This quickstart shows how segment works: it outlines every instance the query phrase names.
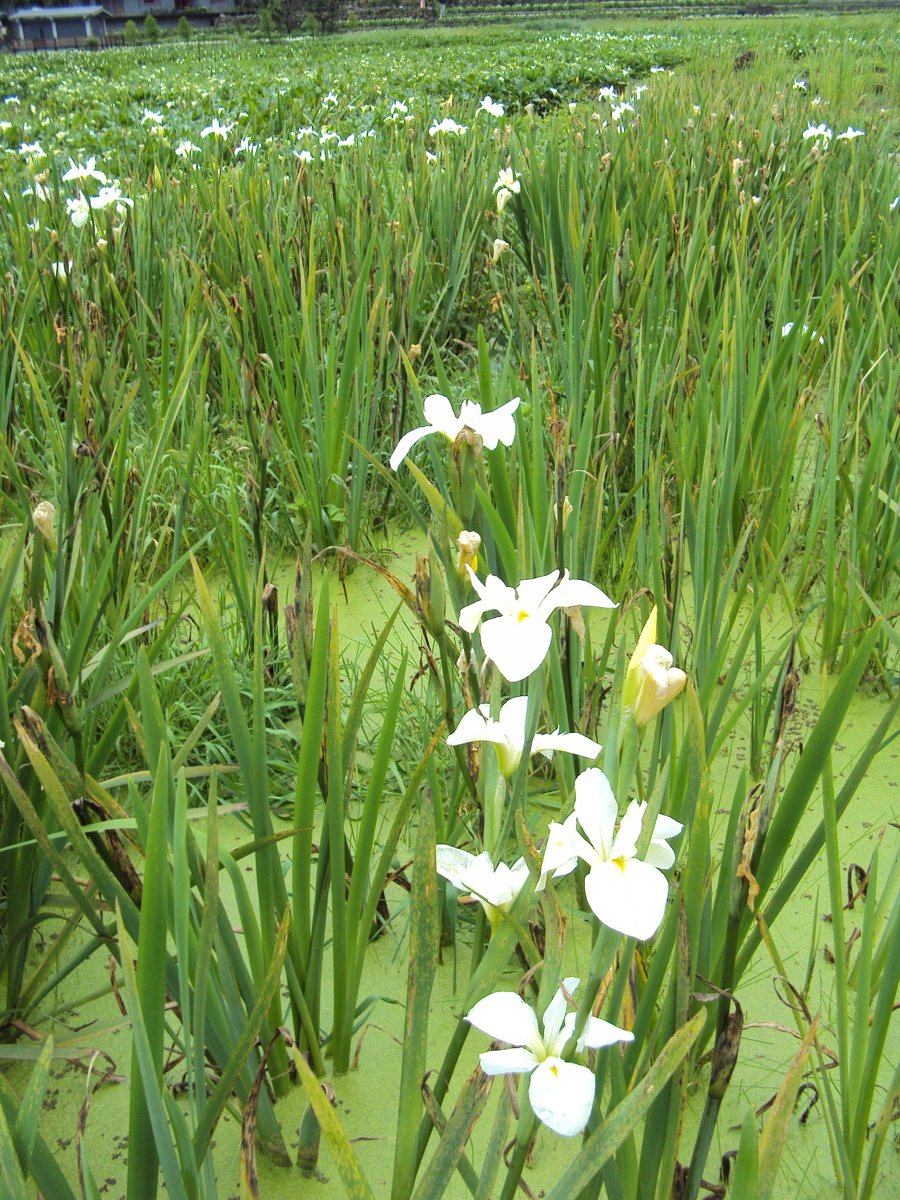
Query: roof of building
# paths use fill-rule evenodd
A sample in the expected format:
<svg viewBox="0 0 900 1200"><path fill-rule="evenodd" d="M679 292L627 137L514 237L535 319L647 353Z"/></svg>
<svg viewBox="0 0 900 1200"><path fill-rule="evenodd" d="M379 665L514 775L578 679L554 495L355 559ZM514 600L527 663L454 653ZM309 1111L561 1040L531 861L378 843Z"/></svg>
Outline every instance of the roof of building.
<svg viewBox="0 0 900 1200"><path fill-rule="evenodd" d="M109 15L101 5L86 5L82 6L60 7L45 8L38 7L16 10L9 13L9 20L26 20L80 18L92 17L102 14Z"/></svg>

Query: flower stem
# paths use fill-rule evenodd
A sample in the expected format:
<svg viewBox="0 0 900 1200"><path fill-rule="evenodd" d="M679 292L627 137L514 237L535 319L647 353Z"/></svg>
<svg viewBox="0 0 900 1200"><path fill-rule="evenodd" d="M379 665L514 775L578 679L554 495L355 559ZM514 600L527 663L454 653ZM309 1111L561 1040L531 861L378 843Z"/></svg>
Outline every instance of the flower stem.
<svg viewBox="0 0 900 1200"><path fill-rule="evenodd" d="M530 1106L525 1095L522 1099L523 1106L522 1115L520 1119L515 1148L509 1165L501 1194L498 1200L513 1200L522 1175L531 1143L534 1136L537 1121L530 1113ZM526 1131L526 1137L522 1137L523 1126Z"/></svg>

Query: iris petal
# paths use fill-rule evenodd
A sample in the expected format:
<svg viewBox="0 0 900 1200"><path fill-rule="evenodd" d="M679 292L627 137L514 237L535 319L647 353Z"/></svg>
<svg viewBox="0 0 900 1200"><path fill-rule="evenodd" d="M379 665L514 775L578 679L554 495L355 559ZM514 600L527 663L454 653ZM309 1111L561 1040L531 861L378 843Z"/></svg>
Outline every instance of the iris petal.
<svg viewBox="0 0 900 1200"><path fill-rule="evenodd" d="M602 771L596 767L587 769L576 778L575 784L576 798L574 811L579 824L598 853L603 857L607 856L612 845L618 808L610 782Z"/></svg>
<svg viewBox="0 0 900 1200"><path fill-rule="evenodd" d="M484 613L491 610L494 606L482 599L463 607L460 611L458 620L461 627L467 632L471 633L475 631Z"/></svg>
<svg viewBox="0 0 900 1200"><path fill-rule="evenodd" d="M439 875L450 882L457 890L462 891L466 890L465 876L471 867L473 856L466 851L444 844L437 844L436 849L436 870Z"/></svg>
<svg viewBox="0 0 900 1200"><path fill-rule="evenodd" d="M516 992L497 992L489 995L478 1002L466 1016L466 1021L495 1040L521 1047L542 1047L535 1013Z"/></svg>
<svg viewBox="0 0 900 1200"><path fill-rule="evenodd" d="M569 578L567 571L563 578L547 598L545 617L555 608L569 608L578 606L612 608L617 607L616 603L597 587L586 581Z"/></svg>
<svg viewBox="0 0 900 1200"><path fill-rule="evenodd" d="M549 649L553 632L545 622L532 618L525 618L521 621L511 616L501 616L484 622L481 628L482 645L485 653L495 664L503 677L510 682L518 682L528 677L541 665Z"/></svg>
<svg viewBox="0 0 900 1200"><path fill-rule="evenodd" d="M499 408L489 413L482 414L478 424L477 430L481 435L486 448L493 449L500 443L509 446L514 442L516 428L513 415L520 403L520 398L517 397Z"/></svg>
<svg viewBox="0 0 900 1200"><path fill-rule="evenodd" d="M549 1128L560 1135L571 1137L581 1133L587 1124L593 1105L595 1089L595 1078L592 1072L586 1067L566 1062L559 1058L551 1057L544 1060L533 1072L529 1087L529 1098L535 1115Z"/></svg>
<svg viewBox="0 0 900 1200"><path fill-rule="evenodd" d="M455 730L447 738L447 744L451 746L461 745L473 742L488 740L492 741L497 740L498 732L498 726L486 719L478 709L470 709L464 714ZM492 736L492 725L495 736Z"/></svg>
<svg viewBox="0 0 900 1200"><path fill-rule="evenodd" d="M661 872L649 864L636 859L629 859L597 863L585 879L585 894L592 911L602 923L622 934L645 941L655 934L664 917L668 892L667 880Z"/></svg>
<svg viewBox="0 0 900 1200"><path fill-rule="evenodd" d="M396 471L401 463L415 445L426 436L434 432L434 428L430 425L417 428L404 435L400 440L391 455L389 462L391 469Z"/></svg>
<svg viewBox="0 0 900 1200"><path fill-rule="evenodd" d="M535 1056L528 1050L520 1047L514 1047L508 1049L489 1051L481 1053L479 1058L482 1069L486 1075L513 1074L529 1073L534 1070L537 1063Z"/></svg>
<svg viewBox="0 0 900 1200"><path fill-rule="evenodd" d="M462 427L460 420L455 415L448 397L441 394L431 394L424 399L423 406L424 416L434 430L442 433L451 439L455 439Z"/></svg>
<svg viewBox="0 0 900 1200"><path fill-rule="evenodd" d="M579 733L568 733L562 734L557 732L552 734L536 734L532 742L532 752L548 754L553 751L561 751L577 755L593 761L600 753L603 747L591 739Z"/></svg>

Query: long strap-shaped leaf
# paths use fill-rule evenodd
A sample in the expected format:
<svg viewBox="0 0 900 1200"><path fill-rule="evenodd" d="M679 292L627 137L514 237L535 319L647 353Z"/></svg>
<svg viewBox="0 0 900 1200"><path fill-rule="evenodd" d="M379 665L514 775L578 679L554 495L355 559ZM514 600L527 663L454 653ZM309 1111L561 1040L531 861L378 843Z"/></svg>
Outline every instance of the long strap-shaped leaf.
<svg viewBox="0 0 900 1200"><path fill-rule="evenodd" d="M162 1085L159 1079L154 1055L143 1014L135 965L121 911L117 903L116 912L120 952L127 1006L132 1018L134 1059L137 1066L137 1078L133 1080L132 1087L142 1087L150 1129L144 1131L142 1139L152 1140L161 1166L168 1194L176 1200L188 1200L172 1135L167 1121ZM134 1154L136 1147L129 1145L129 1152ZM151 1194L156 1195L154 1174L154 1188Z"/></svg>
<svg viewBox="0 0 900 1200"><path fill-rule="evenodd" d="M759 1140L759 1172L755 1200L768 1200L772 1195L780 1159L788 1133L798 1089L800 1085L808 1056L815 1041L818 1021L814 1019L796 1054L775 1098Z"/></svg>
<svg viewBox="0 0 900 1200"><path fill-rule="evenodd" d="M473 1129L485 1106L491 1089L492 1077L486 1075L479 1066L470 1077L441 1135L441 1140L424 1173L413 1200L436 1200L444 1194L458 1164L462 1166L460 1161Z"/></svg>
<svg viewBox="0 0 900 1200"><path fill-rule="evenodd" d="M35 840L68 890L76 905L101 938L105 938L108 933L96 905L92 903L70 870L65 856L45 829L43 821L31 802L27 792L22 788L4 756L0 751L0 778L19 810Z"/></svg>
<svg viewBox="0 0 900 1200"><path fill-rule="evenodd" d="M569 1200L593 1179L644 1117L648 1109L691 1048L704 1024L706 1014L699 1012L670 1038L651 1068L635 1087L586 1141L572 1163L548 1194L545 1200Z"/></svg>
<svg viewBox="0 0 900 1200"><path fill-rule="evenodd" d="M430 796L425 791L421 798L410 915L409 976L398 1111L397 1134L391 1200L406 1200L411 1195L417 1169L417 1131L422 1112L420 1082L425 1071L428 1021L431 991L437 967L439 932L436 891L435 836L434 814Z"/></svg>
<svg viewBox="0 0 900 1200"><path fill-rule="evenodd" d="M29 1200L29 1191L16 1152L14 1144L4 1111L0 1108L0 1180L3 1186L3 1194L6 1200Z"/></svg>
<svg viewBox="0 0 900 1200"><path fill-rule="evenodd" d="M348 1200L375 1200L375 1196L361 1168L348 1137L330 1103L322 1091L321 1084L295 1046L290 1045L289 1049L305 1092L328 1144L336 1167L343 1183Z"/></svg>
<svg viewBox="0 0 900 1200"><path fill-rule="evenodd" d="M203 1158L214 1129L250 1053L257 1037L279 983L287 944L290 919L290 909L286 909L279 928L269 968L255 1004L214 1089L194 1135L194 1149L197 1162Z"/></svg>
<svg viewBox="0 0 900 1200"><path fill-rule="evenodd" d="M765 847L756 876L761 895L766 894L786 854L839 732L880 633L878 622L860 644L853 657L837 680L804 747L800 758L783 793L767 834ZM748 911L744 924L752 925L752 915Z"/></svg>
<svg viewBox="0 0 900 1200"><path fill-rule="evenodd" d="M21 1105L13 1127L12 1134L20 1161L25 1171L29 1171L38 1131L38 1124L50 1076L54 1047L53 1037L48 1035L44 1042L38 1061L33 1069L21 1101Z"/></svg>
<svg viewBox="0 0 900 1200"><path fill-rule="evenodd" d="M171 768L167 748L160 743L150 818L139 935L136 984L150 1059L149 1064L143 1063L136 1040L133 1047L131 1076L143 1078L144 1088L131 1087L129 1130L128 1195L136 1200L153 1200L157 1193L158 1157L153 1138L149 1136L147 1091L155 1085L160 1093L163 1085L163 1054L167 964L166 957L167 914L170 872L168 854L168 806Z"/></svg>
<svg viewBox="0 0 900 1200"><path fill-rule="evenodd" d="M62 1172L55 1157L37 1131L35 1122L35 1138L28 1157L28 1168L32 1179L45 1197L52 1197L56 1200L76 1200L75 1193L69 1185ZM0 1107L8 1126L13 1125L13 1140L17 1138L16 1128L21 1110L19 1099L6 1079L0 1074ZM27 1147L21 1146L16 1140L16 1147L20 1157Z"/></svg>

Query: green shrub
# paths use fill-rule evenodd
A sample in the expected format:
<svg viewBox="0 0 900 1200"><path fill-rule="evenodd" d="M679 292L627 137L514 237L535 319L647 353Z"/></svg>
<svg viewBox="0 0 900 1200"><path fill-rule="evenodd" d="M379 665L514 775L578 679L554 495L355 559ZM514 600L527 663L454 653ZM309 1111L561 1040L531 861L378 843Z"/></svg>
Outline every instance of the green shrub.
<svg viewBox="0 0 900 1200"><path fill-rule="evenodd" d="M318 18L311 12L306 14L301 25L301 31L309 35L319 35L322 31L322 25Z"/></svg>
<svg viewBox="0 0 900 1200"><path fill-rule="evenodd" d="M127 43L132 44L138 40L139 34L135 21L130 19L125 24L123 31L124 38Z"/></svg>
<svg viewBox="0 0 900 1200"><path fill-rule="evenodd" d="M265 7L260 10L258 24L258 31L261 35L271 38L275 32L275 24L271 8Z"/></svg>
<svg viewBox="0 0 900 1200"><path fill-rule="evenodd" d="M160 27L158 22L152 14L148 14L143 23L143 28L144 38L148 41L154 42L159 40L161 33Z"/></svg>
<svg viewBox="0 0 900 1200"><path fill-rule="evenodd" d="M193 34L193 28L190 22L185 15L181 15L176 27L177 36L182 40L187 40L191 38Z"/></svg>

